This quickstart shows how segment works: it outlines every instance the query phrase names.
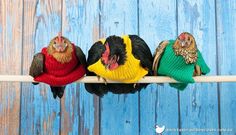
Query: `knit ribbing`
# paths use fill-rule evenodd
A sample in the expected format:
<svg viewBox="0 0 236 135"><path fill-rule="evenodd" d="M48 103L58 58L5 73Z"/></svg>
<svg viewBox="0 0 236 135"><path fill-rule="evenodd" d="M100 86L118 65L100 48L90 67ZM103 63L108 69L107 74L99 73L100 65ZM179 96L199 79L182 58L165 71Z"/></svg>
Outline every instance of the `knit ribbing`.
<svg viewBox="0 0 236 135"><path fill-rule="evenodd" d="M192 77L194 69L194 64L186 64L183 57L181 56L176 56L172 48L172 44L167 45L167 46L161 59L160 62L158 70L158 74L170 76L177 80L178 81L188 83L193 83L194 81Z"/></svg>
<svg viewBox="0 0 236 135"><path fill-rule="evenodd" d="M93 72L102 77L107 79L121 82L126 83L135 83L139 80L144 76L148 74L148 71L141 66L140 61L133 56L132 51L132 46L131 41L128 35L122 37L126 46L126 54L127 58L124 64L125 65L118 65L120 66L116 69L112 70L107 70L103 64L102 63L101 59L100 59L95 63L89 66L88 69L89 71Z"/></svg>
<svg viewBox="0 0 236 135"><path fill-rule="evenodd" d="M45 48L42 49L42 53L44 54L45 58L44 69L44 73L39 76L35 77L34 80L38 82L43 82L53 86L62 86L73 82L81 78L85 73L86 72L85 67L84 65L78 65L78 60L76 56L75 47L73 44L72 60L70 62L66 63L63 64L57 61L57 60L47 53L47 49Z"/></svg>
<svg viewBox="0 0 236 135"><path fill-rule="evenodd" d="M187 86L187 83L194 83L194 81L193 76L195 63L193 64L186 64L184 58L181 56L176 56L172 47L175 41L174 40L170 40L168 45L167 45L160 61L159 66L157 70L157 73L160 75L164 75L169 76L182 83L176 84L171 84L171 86L176 88L182 90ZM201 54L199 50L198 52L198 59L196 64L199 65L203 74L207 74L210 70L203 59Z"/></svg>
<svg viewBox="0 0 236 135"><path fill-rule="evenodd" d="M52 55L48 54L47 49L48 48L44 48L42 49L42 53L43 53L45 57L45 61L44 65L45 69L44 69L46 73L56 76L64 76L68 74L74 70L78 63L75 52L74 49L75 51L75 47L72 43L73 51L71 55L72 55L72 60L67 63L61 63L56 60Z"/></svg>

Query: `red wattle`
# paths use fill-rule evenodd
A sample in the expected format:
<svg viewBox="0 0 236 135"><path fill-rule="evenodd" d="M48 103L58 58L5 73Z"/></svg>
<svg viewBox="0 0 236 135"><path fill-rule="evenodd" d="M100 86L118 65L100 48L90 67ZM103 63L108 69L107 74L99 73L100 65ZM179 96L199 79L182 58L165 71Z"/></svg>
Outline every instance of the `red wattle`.
<svg viewBox="0 0 236 135"><path fill-rule="evenodd" d="M110 54L110 49L108 43L106 43L105 46L106 50L105 51L102 55L102 60L106 65L108 63L108 59Z"/></svg>
<svg viewBox="0 0 236 135"><path fill-rule="evenodd" d="M119 66L118 63L113 63L115 64L111 64L109 67L109 70L113 70L117 68Z"/></svg>

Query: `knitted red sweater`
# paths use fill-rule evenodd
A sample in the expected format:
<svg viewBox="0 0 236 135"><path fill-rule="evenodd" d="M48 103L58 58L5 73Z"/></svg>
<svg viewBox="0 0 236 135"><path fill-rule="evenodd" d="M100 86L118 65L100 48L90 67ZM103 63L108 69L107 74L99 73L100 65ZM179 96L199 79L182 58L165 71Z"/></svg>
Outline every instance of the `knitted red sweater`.
<svg viewBox="0 0 236 135"><path fill-rule="evenodd" d="M57 61L53 56L48 54L47 52L47 48L43 48L41 52L44 54L45 61L44 64L44 73L39 76L35 77L34 80L38 82L43 82L48 84L52 86L60 86L68 84L73 82L83 77L86 71L84 65L78 65L78 60L76 56L75 47L73 43L73 46L72 59L70 62L66 63L63 64Z"/></svg>

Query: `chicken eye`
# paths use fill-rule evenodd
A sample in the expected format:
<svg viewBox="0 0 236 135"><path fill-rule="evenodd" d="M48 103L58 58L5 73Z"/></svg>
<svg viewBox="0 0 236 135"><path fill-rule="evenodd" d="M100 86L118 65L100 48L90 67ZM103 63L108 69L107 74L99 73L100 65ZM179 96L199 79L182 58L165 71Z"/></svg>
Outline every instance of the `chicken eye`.
<svg viewBox="0 0 236 135"><path fill-rule="evenodd" d="M58 47L58 44L55 42L54 41L53 47L56 48Z"/></svg>
<svg viewBox="0 0 236 135"><path fill-rule="evenodd" d="M190 37L188 37L188 42L190 39Z"/></svg>
<svg viewBox="0 0 236 135"><path fill-rule="evenodd" d="M115 60L116 57L114 56L110 58L112 59L110 60Z"/></svg>

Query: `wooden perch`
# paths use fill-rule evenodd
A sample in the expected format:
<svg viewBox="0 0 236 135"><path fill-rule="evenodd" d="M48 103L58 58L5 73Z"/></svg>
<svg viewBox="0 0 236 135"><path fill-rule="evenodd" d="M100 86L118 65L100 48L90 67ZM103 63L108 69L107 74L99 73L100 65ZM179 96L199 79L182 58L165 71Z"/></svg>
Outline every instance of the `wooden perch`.
<svg viewBox="0 0 236 135"><path fill-rule="evenodd" d="M225 82L236 82L236 75L231 75L233 76L227 75L229 76L200 76L194 77L195 82L201 83L205 82L203 83ZM34 82L33 78L31 76L25 75L0 75L0 82ZM137 83L178 83L177 81L169 77L161 76L146 76ZM78 83L105 83L103 79L98 79L98 77L94 76L86 76L76 81ZM118 82L107 80L107 83L121 83L119 82Z"/></svg>

